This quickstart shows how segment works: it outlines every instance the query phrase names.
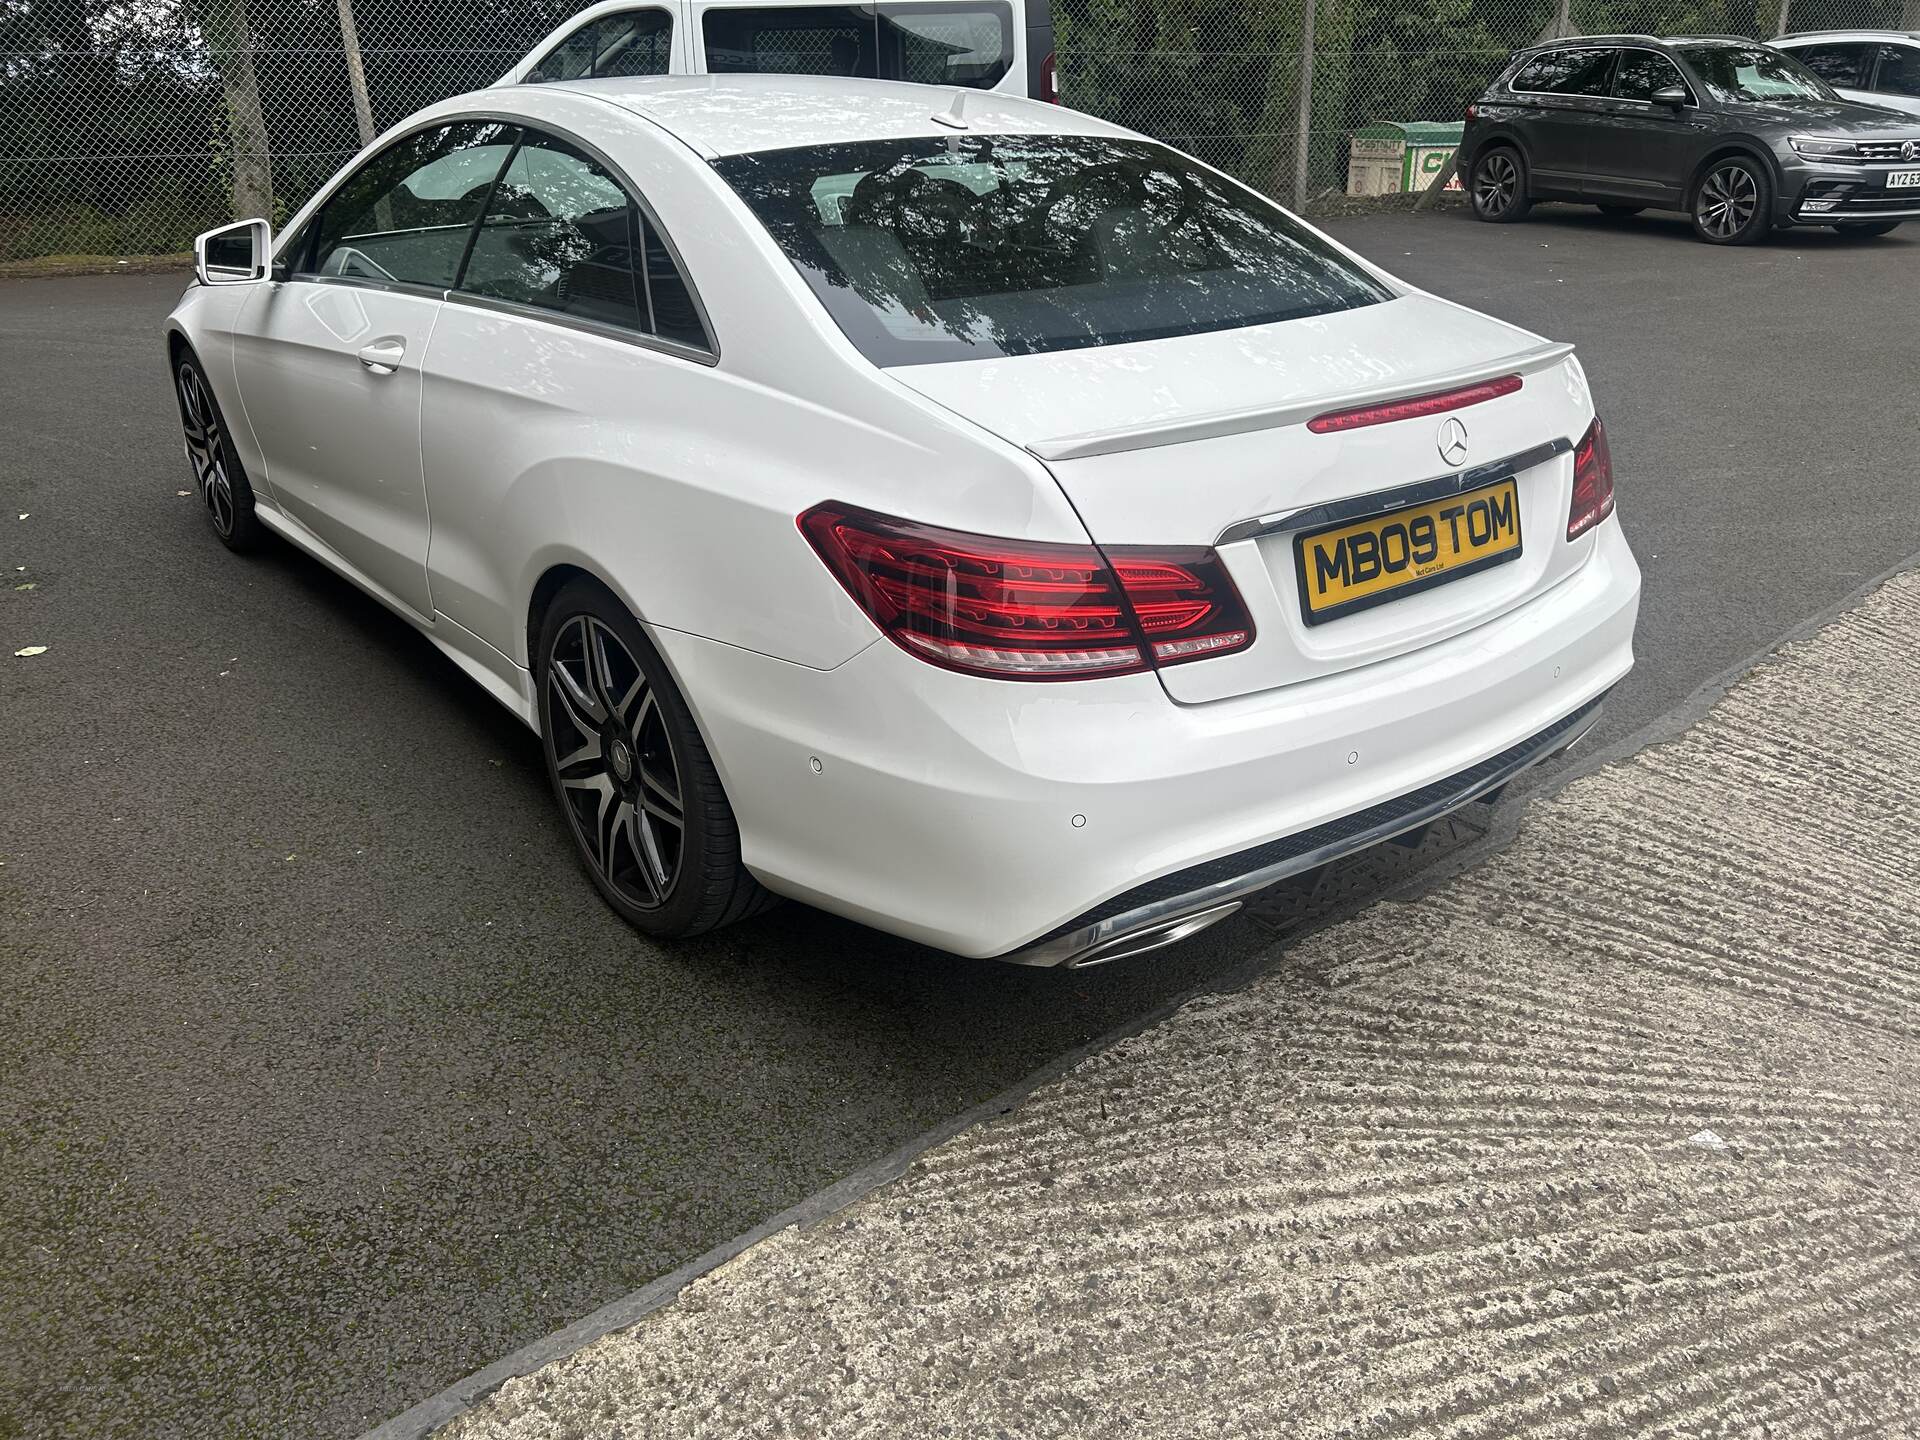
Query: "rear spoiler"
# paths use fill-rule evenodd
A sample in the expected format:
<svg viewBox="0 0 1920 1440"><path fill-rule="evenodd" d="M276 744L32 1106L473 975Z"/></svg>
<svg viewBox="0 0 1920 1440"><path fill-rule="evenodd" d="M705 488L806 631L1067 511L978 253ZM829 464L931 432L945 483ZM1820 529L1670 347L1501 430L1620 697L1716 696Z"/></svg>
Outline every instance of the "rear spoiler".
<svg viewBox="0 0 1920 1440"><path fill-rule="evenodd" d="M1176 444L1304 423L1330 409L1355 407L1413 397L1514 374L1525 375L1544 370L1572 355L1574 346L1566 343L1550 343L1510 356L1391 385L1319 395L1313 398L1069 435L1033 442L1025 448L1042 461L1062 461Z"/></svg>

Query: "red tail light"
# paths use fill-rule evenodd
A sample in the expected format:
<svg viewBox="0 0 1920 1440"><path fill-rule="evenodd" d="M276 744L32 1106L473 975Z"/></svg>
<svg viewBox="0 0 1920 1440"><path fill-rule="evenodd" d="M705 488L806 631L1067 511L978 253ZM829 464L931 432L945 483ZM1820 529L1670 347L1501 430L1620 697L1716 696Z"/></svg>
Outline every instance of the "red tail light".
<svg viewBox="0 0 1920 1440"><path fill-rule="evenodd" d="M1466 106L1464 112L1464 118L1469 121L1477 119L1479 114L1477 103L1473 102L1469 102Z"/></svg>
<svg viewBox="0 0 1920 1440"><path fill-rule="evenodd" d="M1574 453L1574 477L1567 532L1567 540L1572 540L1604 521L1614 511L1614 485L1609 445L1602 422L1596 417L1576 447Z"/></svg>
<svg viewBox="0 0 1920 1440"><path fill-rule="evenodd" d="M802 513L798 526L835 576L888 637L917 657L959 671L1018 679L1069 679L1120 674L1227 653L1250 645L1254 630L1231 580L1212 550L1078 546L1007 540L955 532L829 504Z"/></svg>
<svg viewBox="0 0 1920 1440"><path fill-rule="evenodd" d="M1340 432L1405 419L1422 417L1479 404L1521 390L1523 381L1519 375L1509 375L1481 383L1374 405L1328 412L1309 420L1306 428L1315 433Z"/></svg>
<svg viewBox="0 0 1920 1440"><path fill-rule="evenodd" d="M1038 98L1048 103L1061 104L1062 100L1058 79L1056 56L1055 52L1049 52L1042 62L1040 77L1040 93Z"/></svg>

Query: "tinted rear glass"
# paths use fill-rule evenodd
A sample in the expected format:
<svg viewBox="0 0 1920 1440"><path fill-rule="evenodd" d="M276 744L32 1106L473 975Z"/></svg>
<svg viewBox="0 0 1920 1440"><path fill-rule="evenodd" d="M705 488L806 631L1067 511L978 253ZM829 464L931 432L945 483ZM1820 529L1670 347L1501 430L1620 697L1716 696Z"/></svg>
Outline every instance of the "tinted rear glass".
<svg viewBox="0 0 1920 1440"><path fill-rule="evenodd" d="M852 341L878 365L895 365L1045 352L1236 328L1349 309L1390 298L1392 292L1276 207L1152 142L1064 136L955 136L801 148L725 158L715 166L764 223Z"/></svg>
<svg viewBox="0 0 1920 1440"><path fill-rule="evenodd" d="M961 3L725 8L708 9L701 21L709 71L717 73L763 72L838 75L990 88L1008 72L1013 54L1012 9L1000 0L965 0Z"/></svg>
<svg viewBox="0 0 1920 1440"><path fill-rule="evenodd" d="M1844 43L1812 46L1796 47L1791 53L1818 76L1834 87L1862 89L1866 87L1871 69L1872 47L1865 43Z"/></svg>
<svg viewBox="0 0 1920 1440"><path fill-rule="evenodd" d="M1603 96L1607 94L1615 52L1608 49L1591 49L1579 48L1548 52L1527 63L1515 76L1508 87L1515 91L1577 95Z"/></svg>

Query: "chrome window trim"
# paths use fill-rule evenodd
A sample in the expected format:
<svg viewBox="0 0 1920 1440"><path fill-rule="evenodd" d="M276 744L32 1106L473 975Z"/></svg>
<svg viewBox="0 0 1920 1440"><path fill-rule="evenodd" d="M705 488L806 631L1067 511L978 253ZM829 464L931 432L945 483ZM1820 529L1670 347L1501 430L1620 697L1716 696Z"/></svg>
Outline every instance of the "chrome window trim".
<svg viewBox="0 0 1920 1440"><path fill-rule="evenodd" d="M1250 539L1367 518L1469 491L1519 474L1573 450L1573 443L1562 436L1511 455L1440 477L1293 510L1236 522L1222 531L1215 541L1216 548Z"/></svg>
<svg viewBox="0 0 1920 1440"><path fill-rule="evenodd" d="M723 350L703 300L669 231L659 222L655 211L622 168L597 147L561 127L508 112L488 109L467 111L422 121L388 138L386 143L337 174L311 204L306 218L293 234L317 217L346 182L388 150L423 131L475 120L509 124L519 130L501 174L528 132L549 136L576 148L604 167L659 237L683 282L709 342L708 348L691 347L642 332L604 325L599 331L649 342L645 347L688 358L704 358L717 365ZM451 288L291 271L280 283L327 283L467 300L488 299ZM549 319L565 321L578 319L535 307L515 307ZM469 244L485 217L485 206L469 226ZM644 276L644 245L639 265ZM582 322L583 327L593 327L597 322Z"/></svg>
<svg viewBox="0 0 1920 1440"><path fill-rule="evenodd" d="M466 291L448 290L441 296L446 302L499 313L517 318L534 320L620 342L711 367L719 363L715 353L622 326L593 320L518 302L503 300Z"/></svg>

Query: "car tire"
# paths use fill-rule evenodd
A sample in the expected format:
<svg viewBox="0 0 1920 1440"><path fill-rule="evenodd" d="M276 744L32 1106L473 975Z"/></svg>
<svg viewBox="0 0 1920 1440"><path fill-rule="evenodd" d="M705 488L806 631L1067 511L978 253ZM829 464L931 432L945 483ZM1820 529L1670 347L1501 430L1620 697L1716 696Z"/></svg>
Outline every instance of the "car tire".
<svg viewBox="0 0 1920 1440"><path fill-rule="evenodd" d="M176 353L175 394L183 428L183 445L195 481L195 492L217 537L231 550L242 553L254 552L265 543L268 533L256 516L254 494L204 369L191 350L182 349Z"/></svg>
<svg viewBox="0 0 1920 1440"><path fill-rule="evenodd" d="M1634 217L1641 213L1646 207L1637 205L1599 204L1597 207L1601 215L1610 219L1624 219Z"/></svg>
<svg viewBox="0 0 1920 1440"><path fill-rule="evenodd" d="M1772 181L1764 165L1746 155L1723 156L1711 162L1697 184L1689 209L1696 235L1706 243L1721 245L1752 245L1766 238L1772 230Z"/></svg>
<svg viewBox="0 0 1920 1440"><path fill-rule="evenodd" d="M1525 160L1518 150L1509 145L1491 146L1475 157L1469 188L1470 202L1475 218L1490 223L1513 223L1525 218L1532 206Z"/></svg>
<svg viewBox="0 0 1920 1440"><path fill-rule="evenodd" d="M1865 237L1876 237L1883 236L1899 228L1901 221L1887 221L1865 224L1851 224L1834 227L1841 235L1855 235Z"/></svg>
<svg viewBox="0 0 1920 1440"><path fill-rule="evenodd" d="M739 830L712 759L668 667L630 612L601 585L583 577L570 581L549 605L540 628L535 664L543 745L550 781L582 865L609 905L635 928L657 938L687 938L743 919L774 903L741 862Z"/></svg>

